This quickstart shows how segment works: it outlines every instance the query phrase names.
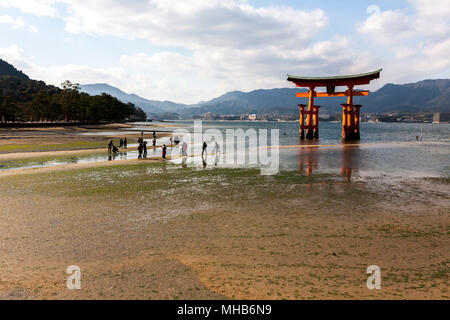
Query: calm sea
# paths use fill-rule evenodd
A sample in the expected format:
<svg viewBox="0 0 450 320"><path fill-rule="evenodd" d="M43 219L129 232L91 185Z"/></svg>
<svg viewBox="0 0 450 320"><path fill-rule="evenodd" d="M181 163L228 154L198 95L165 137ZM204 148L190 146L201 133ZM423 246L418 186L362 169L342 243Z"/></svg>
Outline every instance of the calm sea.
<svg viewBox="0 0 450 320"><path fill-rule="evenodd" d="M423 177L450 177L450 124L387 123L361 123L361 140L355 143L346 144L341 141L341 123L321 122L319 129L320 139L309 141L300 141L298 137L299 126L297 122L202 121L203 130L218 129L223 132L227 129L256 129L278 129L280 133L279 144L284 147L279 149L280 159L280 168L286 170L300 170L306 173L338 173L365 176ZM192 131L193 121L176 121L175 124L184 126Z"/></svg>

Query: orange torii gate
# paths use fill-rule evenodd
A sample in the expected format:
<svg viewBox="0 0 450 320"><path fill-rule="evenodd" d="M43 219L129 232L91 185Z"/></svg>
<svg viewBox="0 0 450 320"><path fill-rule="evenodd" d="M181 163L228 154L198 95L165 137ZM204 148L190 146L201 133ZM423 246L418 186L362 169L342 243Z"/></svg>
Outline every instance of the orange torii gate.
<svg viewBox="0 0 450 320"><path fill-rule="evenodd" d="M342 138L346 140L355 140L360 138L360 131L359 127L360 119L360 111L361 105L353 105L353 96L368 96L369 90L354 90L354 86L359 85L364 85L369 84L371 80L379 78L382 69L379 70L367 73L343 76L323 77L301 77L288 75L287 80L293 82L298 87L305 87L310 88L308 92L295 94L298 97L309 98L309 102L308 106L304 104L299 104L300 112L300 126L299 131L301 139L305 139L305 130L307 139L319 138L319 119L318 115L320 106L314 104L315 97L336 97L347 96L347 103L341 105L343 110L342 125ZM346 86L347 90L343 92L335 92L336 86ZM326 92L316 92L315 87L326 87Z"/></svg>

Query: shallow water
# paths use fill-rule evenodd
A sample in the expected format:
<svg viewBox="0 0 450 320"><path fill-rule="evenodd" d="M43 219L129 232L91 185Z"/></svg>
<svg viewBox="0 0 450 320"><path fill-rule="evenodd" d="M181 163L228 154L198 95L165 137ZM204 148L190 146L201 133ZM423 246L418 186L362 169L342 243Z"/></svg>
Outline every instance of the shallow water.
<svg viewBox="0 0 450 320"><path fill-rule="evenodd" d="M334 173L341 174L349 179L379 176L420 178L421 177L450 177L450 124L361 123L361 141L349 144L343 143L340 137L341 123L320 122L320 139L309 141L298 141L298 122L260 122L238 121L203 121L202 126L203 132L209 129L218 129L223 135L227 129L256 129L278 129L280 133L279 140L279 165L281 170L299 170L306 174L321 173ZM208 144L208 155L204 161L201 156L201 144L189 145L188 152L191 157L183 161L180 156L180 145L168 150L168 155L175 157L172 163L194 166L202 166L206 168L225 166L224 161L234 144L226 143L226 139L218 140L221 152L218 156L214 155L214 141L206 139ZM23 168L52 166L70 163L78 163L137 158L137 151L128 151L109 157L107 153L94 155L73 157L69 159L46 161L14 167ZM183 127L193 133L193 121L176 121L172 123L165 123L170 127L154 127L155 130L168 130ZM249 157L257 155L258 147L250 147L246 154L246 161L232 167L246 167L259 166L251 163ZM161 157L161 149L148 149L148 157ZM169 137L158 139L158 145L164 144L169 145ZM243 155L244 147L242 140L235 153ZM142 124L136 123L136 127L131 130L140 130ZM137 146L130 140L129 147ZM145 130L154 130L151 126ZM420 141L415 141L418 135ZM151 145L150 138L147 145ZM128 130L124 134L132 131Z"/></svg>
<svg viewBox="0 0 450 320"><path fill-rule="evenodd" d="M223 132L227 129L278 129L280 133L279 145L284 147L279 149L280 165L280 170L298 170L303 171L307 174L318 173L339 173L349 178L356 177L384 176L417 178L424 177L450 177L450 124L361 123L361 140L356 142L343 143L340 136L341 130L341 123L320 122L320 139L309 141L298 141L298 122L236 122L204 121L202 130L218 129ZM215 166L217 162L216 156L209 156L206 162L206 166ZM192 131L192 122L180 122L185 123ZM196 154L201 152L200 146L196 146ZM202 164L201 157L196 157L197 163ZM212 148L215 143L207 142ZM419 142L415 139L419 135ZM222 149L226 149L226 144Z"/></svg>

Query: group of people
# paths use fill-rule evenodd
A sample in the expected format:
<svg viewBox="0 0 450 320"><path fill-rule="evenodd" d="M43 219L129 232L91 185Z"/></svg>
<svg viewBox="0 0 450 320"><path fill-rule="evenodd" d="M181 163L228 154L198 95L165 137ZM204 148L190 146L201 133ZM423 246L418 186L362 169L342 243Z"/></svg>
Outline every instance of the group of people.
<svg viewBox="0 0 450 320"><path fill-rule="evenodd" d="M206 141L204 141L202 147L202 159L205 153L207 157L207 145ZM214 152L217 155L215 156L219 155L220 151L220 145L216 142L218 141L215 141Z"/></svg>
<svg viewBox="0 0 450 320"><path fill-rule="evenodd" d="M143 141L145 140L141 137L139 137L138 140L138 154L139 152L138 159L148 158L147 157L147 141Z"/></svg>
<svg viewBox="0 0 450 320"><path fill-rule="evenodd" d="M126 150L127 148L127 138L125 137L120 139L118 147L114 145L113 140L110 140L108 144L108 154L115 154L119 152L119 149ZM147 141L145 141L143 136L143 132L141 132L141 137L138 138L138 159L143 159L147 158ZM187 149L188 145L184 140L181 147L181 154L184 159L188 156ZM171 147L174 143L176 145L180 143L180 140L178 136L170 137L170 141ZM202 145L202 160L205 155L207 156L207 144L205 140ZM164 143L161 148L162 150L162 158L166 160L167 154L167 147ZM214 150L217 157L220 152L220 146L216 140ZM153 131L152 146L156 147L157 140L155 131Z"/></svg>
<svg viewBox="0 0 450 320"><path fill-rule="evenodd" d="M144 132L142 130L141 135L142 136L138 138L138 159L148 158L147 157L147 141L144 141L143 136ZM152 146L156 148L156 142L157 142L155 129L154 131L153 129ZM163 144L162 149L162 156L165 160L167 152L167 148L165 144Z"/></svg>
<svg viewBox="0 0 450 320"><path fill-rule="evenodd" d="M110 140L108 144L108 153L110 154L114 153L118 153L119 151L119 149L127 149L127 138L125 137L126 138L121 138L119 143L119 147L115 146L113 142L113 140Z"/></svg>

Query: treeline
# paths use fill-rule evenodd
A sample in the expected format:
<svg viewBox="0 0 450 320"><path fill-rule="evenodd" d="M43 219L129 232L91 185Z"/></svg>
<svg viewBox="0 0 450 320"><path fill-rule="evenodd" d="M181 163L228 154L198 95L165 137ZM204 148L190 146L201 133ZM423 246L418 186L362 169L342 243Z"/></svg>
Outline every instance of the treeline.
<svg viewBox="0 0 450 320"><path fill-rule="evenodd" d="M33 80L11 76L0 76L0 122L39 122L43 121L58 122L63 122L67 121L97 123L103 121L111 122L113 121L136 120L146 120L146 113L140 108L131 103L123 103L111 95L105 94L94 96L79 91L79 85L67 81L62 84L62 89L54 86L47 85L42 81Z"/></svg>

